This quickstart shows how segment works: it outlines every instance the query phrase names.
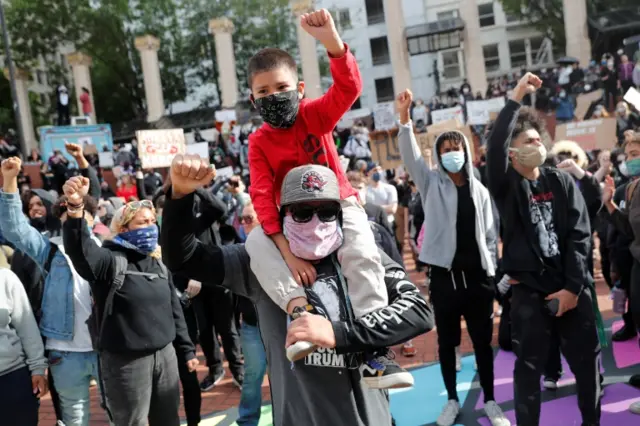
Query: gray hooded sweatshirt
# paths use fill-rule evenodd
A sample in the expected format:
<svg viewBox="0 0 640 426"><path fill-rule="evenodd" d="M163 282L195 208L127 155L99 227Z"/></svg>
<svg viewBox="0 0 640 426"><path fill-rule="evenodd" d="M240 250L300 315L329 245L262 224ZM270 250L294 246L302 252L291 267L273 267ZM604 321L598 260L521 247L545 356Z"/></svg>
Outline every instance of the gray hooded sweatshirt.
<svg viewBox="0 0 640 426"><path fill-rule="evenodd" d="M419 257L420 261L450 270L456 253L456 226L458 203L456 186L441 165L440 157L436 149L438 138L433 149L433 159L440 165L437 170L431 170L424 158L413 132L412 121L405 125L399 124L398 143L401 157L421 196L425 215L424 223L425 229L423 245ZM496 267L497 239L491 200L488 191L474 175L472 162L468 160L464 166L469 180L470 192L474 202L476 219L475 234L483 268L488 276L494 276ZM468 141L463 134L467 160L472 158Z"/></svg>
<svg viewBox="0 0 640 426"><path fill-rule="evenodd" d="M8 269L2 268L0 272L0 376L7 374L25 367L28 367L32 375L44 375L47 364L44 354L44 345L29 300L22 284L16 275Z"/></svg>

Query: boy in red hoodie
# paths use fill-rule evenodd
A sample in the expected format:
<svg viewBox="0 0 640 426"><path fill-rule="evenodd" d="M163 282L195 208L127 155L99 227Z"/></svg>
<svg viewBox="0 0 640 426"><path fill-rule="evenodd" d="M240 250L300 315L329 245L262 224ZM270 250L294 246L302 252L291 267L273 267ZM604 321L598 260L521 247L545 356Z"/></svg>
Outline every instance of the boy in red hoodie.
<svg viewBox="0 0 640 426"><path fill-rule="evenodd" d="M295 167L308 164L318 164L328 167L337 175L341 196L343 243L339 248L321 244L310 248L317 260L325 258L336 249L343 273L348 283L349 296L355 316L359 318L388 305L388 297L384 282L384 270L367 217L342 169L332 133L337 123L359 97L363 86L356 59L337 33L332 17L326 9L301 15L300 24L305 31L325 46L330 59L330 67L334 82L326 95L314 100L304 99L304 82L298 82L296 62L287 52L272 48L263 49L251 58L248 65L248 81L252 91L251 100L265 122L249 139L250 193L261 227L254 229L247 240L246 248L251 258L252 270L265 291L274 302L294 318L305 312L314 310L308 302L303 285L312 286L316 280L316 270L309 261L300 259L295 247L291 247L284 233L279 210L280 191L285 175ZM372 358L363 367L363 378L370 387L380 388L412 386L412 376L390 359L388 350ZM292 362L303 359L318 347L308 342L300 341L287 348L287 355ZM322 214L314 212L308 224L312 228Z"/></svg>

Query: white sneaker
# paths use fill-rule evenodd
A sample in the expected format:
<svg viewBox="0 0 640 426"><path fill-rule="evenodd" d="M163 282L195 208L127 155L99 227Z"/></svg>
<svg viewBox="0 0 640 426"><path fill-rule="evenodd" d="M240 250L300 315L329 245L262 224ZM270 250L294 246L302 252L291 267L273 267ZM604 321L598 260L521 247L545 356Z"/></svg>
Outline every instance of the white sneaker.
<svg viewBox="0 0 640 426"><path fill-rule="evenodd" d="M455 348L456 364L456 371L458 372L462 371L462 364L461 357L460 348L459 346Z"/></svg>
<svg viewBox="0 0 640 426"><path fill-rule="evenodd" d="M492 425L493 426L511 426L510 422L503 413L501 409L495 401L487 401L484 406L484 410Z"/></svg>
<svg viewBox="0 0 640 426"><path fill-rule="evenodd" d="M474 370L476 371L478 370L478 366L477 362L478 361L474 362Z"/></svg>
<svg viewBox="0 0 640 426"><path fill-rule="evenodd" d="M545 378L543 382L543 385L545 389L550 390L557 390L558 388L558 386L557 381L551 379L547 379Z"/></svg>
<svg viewBox="0 0 640 426"><path fill-rule="evenodd" d="M640 401L638 401L630 405L629 410L631 413L638 414L640 415Z"/></svg>
<svg viewBox="0 0 640 426"><path fill-rule="evenodd" d="M437 426L453 426L459 414L460 408L459 402L455 400L449 400L443 409L441 413L436 422Z"/></svg>

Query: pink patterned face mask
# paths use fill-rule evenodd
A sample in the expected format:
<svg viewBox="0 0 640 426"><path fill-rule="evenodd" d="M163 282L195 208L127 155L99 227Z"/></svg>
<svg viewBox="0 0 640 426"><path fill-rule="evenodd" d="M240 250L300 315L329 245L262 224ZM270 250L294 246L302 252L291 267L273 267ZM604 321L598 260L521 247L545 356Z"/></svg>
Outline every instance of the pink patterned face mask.
<svg viewBox="0 0 640 426"><path fill-rule="evenodd" d="M337 220L329 222L322 222L315 213L311 220L305 223L299 223L294 221L291 215L287 215L284 219L283 230L285 236L289 242L290 248L293 254L297 257L306 260L320 260L325 258L338 249L343 244L343 235Z"/></svg>

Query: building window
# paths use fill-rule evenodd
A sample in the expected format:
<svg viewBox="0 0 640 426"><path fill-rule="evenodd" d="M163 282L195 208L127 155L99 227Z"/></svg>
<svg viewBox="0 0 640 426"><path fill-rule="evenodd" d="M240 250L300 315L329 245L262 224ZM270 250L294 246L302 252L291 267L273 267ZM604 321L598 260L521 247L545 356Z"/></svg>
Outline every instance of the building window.
<svg viewBox="0 0 640 426"><path fill-rule="evenodd" d="M527 54L526 49L525 40L513 40L509 42L509 48L511 63L511 68L517 68L522 67L527 65Z"/></svg>
<svg viewBox="0 0 640 426"><path fill-rule="evenodd" d="M518 22L520 21L520 17L515 15L507 14L506 15L506 22L509 23L513 23Z"/></svg>
<svg viewBox="0 0 640 426"><path fill-rule="evenodd" d="M41 106L46 106L47 104L47 98L45 94L43 93L42 93L38 96L40 96L40 102Z"/></svg>
<svg viewBox="0 0 640 426"><path fill-rule="evenodd" d="M334 20L336 27L341 31L343 31L352 28L350 17L350 13L349 9L345 8L346 9L335 9L329 10Z"/></svg>
<svg viewBox="0 0 640 426"><path fill-rule="evenodd" d="M485 4L478 5L478 11L480 27L486 27L495 25L495 17L494 12L493 3L487 3Z"/></svg>
<svg viewBox="0 0 640 426"><path fill-rule="evenodd" d="M456 51L442 52L443 76L444 79L455 79L461 77L461 73L459 55L459 50L454 50Z"/></svg>
<svg viewBox="0 0 640 426"><path fill-rule="evenodd" d="M489 45L483 46L483 52L485 67L487 72L496 71L500 69L500 62L498 45L496 44Z"/></svg>
<svg viewBox="0 0 640 426"><path fill-rule="evenodd" d="M537 66L553 62L552 58L549 55L548 43L546 43L544 37L535 37L529 39L531 55L531 63L534 67Z"/></svg>
<svg viewBox="0 0 640 426"><path fill-rule="evenodd" d="M379 79L375 80L376 95L378 103L389 102L394 100L394 95L393 80L392 76L387 78Z"/></svg>
<svg viewBox="0 0 640 426"><path fill-rule="evenodd" d="M390 64L390 59L387 36L381 37L370 39L370 46L372 59L372 63L374 66L379 65Z"/></svg>
<svg viewBox="0 0 640 426"><path fill-rule="evenodd" d="M459 14L458 10L450 10L448 11L438 12L436 16L437 17L437 21L441 21L451 19L458 18Z"/></svg>
<svg viewBox="0 0 640 426"><path fill-rule="evenodd" d="M372 25L385 22L383 0L365 0L365 5L368 25Z"/></svg>
<svg viewBox="0 0 640 426"><path fill-rule="evenodd" d="M38 70L37 70L35 74L35 81L39 84L45 85L47 84L46 79L46 75L44 71Z"/></svg>
<svg viewBox="0 0 640 426"><path fill-rule="evenodd" d="M361 101L359 97L354 103L351 108L351 110L356 110L361 108Z"/></svg>

